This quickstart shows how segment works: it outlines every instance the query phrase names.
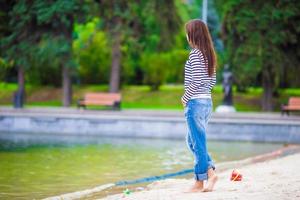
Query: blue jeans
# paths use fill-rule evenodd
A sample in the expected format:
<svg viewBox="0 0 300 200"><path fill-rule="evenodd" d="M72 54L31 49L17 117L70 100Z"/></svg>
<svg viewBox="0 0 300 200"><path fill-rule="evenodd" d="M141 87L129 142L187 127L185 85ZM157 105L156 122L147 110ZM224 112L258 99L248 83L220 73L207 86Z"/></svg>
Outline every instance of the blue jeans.
<svg viewBox="0 0 300 200"><path fill-rule="evenodd" d="M210 116L212 111L212 103L211 99L207 98L198 98L196 99L192 99L188 101L184 110L186 121L187 121L188 131L186 138L188 148L190 149L194 156L194 167L195 179L199 181L200 180L208 180L207 170L212 167L215 171L215 165L207 151L206 140L206 127Z"/></svg>

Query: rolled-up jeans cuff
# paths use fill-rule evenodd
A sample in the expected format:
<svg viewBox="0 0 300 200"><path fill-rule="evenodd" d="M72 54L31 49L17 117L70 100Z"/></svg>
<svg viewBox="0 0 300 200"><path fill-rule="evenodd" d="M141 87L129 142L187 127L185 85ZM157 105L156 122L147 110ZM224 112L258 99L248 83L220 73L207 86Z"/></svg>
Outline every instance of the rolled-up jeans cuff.
<svg viewBox="0 0 300 200"><path fill-rule="evenodd" d="M208 163L208 169L212 168L214 171L216 168L213 162L211 161L209 162Z"/></svg>
<svg viewBox="0 0 300 200"><path fill-rule="evenodd" d="M208 178L208 177L207 173L202 173L204 174L195 174L194 176L195 180L199 181L203 180L207 180Z"/></svg>

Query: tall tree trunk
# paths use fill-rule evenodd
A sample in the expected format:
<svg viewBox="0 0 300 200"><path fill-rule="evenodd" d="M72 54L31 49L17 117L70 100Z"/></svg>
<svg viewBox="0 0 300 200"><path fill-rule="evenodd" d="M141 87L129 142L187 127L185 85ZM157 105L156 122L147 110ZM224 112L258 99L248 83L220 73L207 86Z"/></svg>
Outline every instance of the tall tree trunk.
<svg viewBox="0 0 300 200"><path fill-rule="evenodd" d="M62 102L64 107L69 107L71 105L72 97L72 87L70 73L70 68L66 66L63 66L62 69L62 81L63 93L63 97Z"/></svg>
<svg viewBox="0 0 300 200"><path fill-rule="evenodd" d="M19 66L18 69L18 89L14 95L14 107L17 108L22 108L24 104L25 96L25 72L23 67L21 66Z"/></svg>
<svg viewBox="0 0 300 200"><path fill-rule="evenodd" d="M272 101L274 85L274 76L272 76L271 70L268 70L268 68L263 70L263 75L262 79L263 78L262 82L263 90L262 107L263 111L272 111L273 109L273 105Z"/></svg>
<svg viewBox="0 0 300 200"><path fill-rule="evenodd" d="M20 66L18 68L18 91L22 91L25 92L25 78L24 73L25 75L24 70L24 68Z"/></svg>
<svg viewBox="0 0 300 200"><path fill-rule="evenodd" d="M119 91L120 81L120 69L121 51L121 35L120 31L116 31L113 33L113 37L112 54L112 63L110 75L110 87L109 91L112 93L117 92Z"/></svg>

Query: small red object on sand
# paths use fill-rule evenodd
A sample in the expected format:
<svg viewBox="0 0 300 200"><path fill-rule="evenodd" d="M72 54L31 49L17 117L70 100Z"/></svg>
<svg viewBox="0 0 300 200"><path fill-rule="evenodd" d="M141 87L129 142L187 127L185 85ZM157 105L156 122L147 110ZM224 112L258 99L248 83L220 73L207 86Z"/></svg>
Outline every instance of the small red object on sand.
<svg viewBox="0 0 300 200"><path fill-rule="evenodd" d="M242 179L242 174L239 174L241 173L237 171L239 170L234 169L232 172L230 180L233 181L241 181Z"/></svg>

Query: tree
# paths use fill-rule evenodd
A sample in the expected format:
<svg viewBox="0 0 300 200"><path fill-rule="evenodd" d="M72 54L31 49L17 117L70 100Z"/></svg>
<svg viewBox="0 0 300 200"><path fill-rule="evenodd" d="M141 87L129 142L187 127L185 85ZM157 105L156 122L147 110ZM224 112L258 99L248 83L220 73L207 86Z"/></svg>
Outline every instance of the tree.
<svg viewBox="0 0 300 200"><path fill-rule="evenodd" d="M268 111L273 110L272 98L274 93L278 87L280 82L282 69L284 69L286 64L292 61L295 66L299 66L299 39L300 25L298 22L300 15L300 4L295 0L277 1L276 4L273 0L260 1L254 2L250 0L240 1L242 0L230 1L224 16L224 20L223 24L224 28L223 34L226 44L227 51L229 56L229 61L232 66L239 85L250 85L259 78L263 88L262 106L263 110ZM293 55L288 49L293 46Z"/></svg>
<svg viewBox="0 0 300 200"><path fill-rule="evenodd" d="M72 60L72 52L73 26L77 16L81 16L85 8L85 4L83 0L73 0L75 1L61 0L49 1L37 0L33 1L29 0L20 0L18 1L8 1L9 9L7 10L9 17L10 15L9 26L10 34L1 39L1 49L5 51L5 57L8 59L13 61L18 70L18 76L19 90L24 91L24 69L29 67L36 60L43 59L49 62L48 58L52 55L55 60L59 60L59 64L62 68L63 102L63 106L69 106L71 102L72 92L71 87L70 72L71 66L75 64ZM54 65L54 60L50 60Z"/></svg>
<svg viewBox="0 0 300 200"><path fill-rule="evenodd" d="M130 6L131 1L122 0L118 1L114 1L99 0L100 16L103 20L104 26L108 33L111 37L112 49L112 62L110 76L110 92L118 92L119 88L120 80L120 69L121 53L122 33L125 32L130 18L131 13L129 12Z"/></svg>
<svg viewBox="0 0 300 200"><path fill-rule="evenodd" d="M148 48L147 41L150 41L149 45L159 51L167 51L172 45L174 40L174 36L179 29L181 24L181 21L177 13L174 0L165 0L161 1L157 0L153 1L148 1L144 0L140 1L136 0L126 0L112 1L98 0L100 11L100 16L104 23L104 27L110 37L112 45L112 62L110 77L110 92L117 92L119 89L120 81L121 63L122 53L121 49L124 39L135 42L131 45L139 46L139 50L144 51L143 46L146 50ZM140 46L135 43L142 41L145 43ZM153 34L147 35L150 31ZM136 38L132 40L129 38Z"/></svg>
<svg viewBox="0 0 300 200"><path fill-rule="evenodd" d="M10 65L7 62L3 57L5 56L4 53L1 43L3 42L3 38L8 36L9 34L10 36L10 28L8 23L9 21L9 17L8 12L11 8L12 6L12 2L7 0L2 0L4 1L0 1L0 45L1 49L0 54L0 81L5 80L6 76L6 72L7 72Z"/></svg>
<svg viewBox="0 0 300 200"><path fill-rule="evenodd" d="M71 1L67 0L59 0L51 1L35 0L33 7L33 11L36 17L36 20L39 27L39 30L42 35L42 39L47 41L44 50L44 52L51 51L55 51L54 55L55 54L59 60L59 64L61 68L62 74L63 100L62 98L63 106L70 106L72 99L72 90L71 75L72 69L75 65L72 55L73 30L75 21L81 19L87 12L86 2L82 0L75 0Z"/></svg>
<svg viewBox="0 0 300 200"><path fill-rule="evenodd" d="M32 4L31 2L21 1L4 1L3 5L1 5L3 16L3 21L1 29L1 55L5 58L7 63L11 63L17 68L18 76L17 74L18 85L18 89L17 94L24 98L25 94L25 69L29 67L30 61L32 58L32 48L36 43L38 39L35 33L35 22L32 17L30 7L31 9Z"/></svg>

